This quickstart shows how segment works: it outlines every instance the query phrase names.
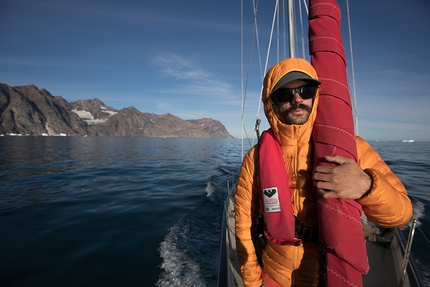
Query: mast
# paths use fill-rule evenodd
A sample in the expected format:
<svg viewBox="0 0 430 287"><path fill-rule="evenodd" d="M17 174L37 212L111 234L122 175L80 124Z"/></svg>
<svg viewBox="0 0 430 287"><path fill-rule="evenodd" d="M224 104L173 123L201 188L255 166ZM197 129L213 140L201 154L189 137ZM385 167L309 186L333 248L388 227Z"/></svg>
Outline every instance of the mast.
<svg viewBox="0 0 430 287"><path fill-rule="evenodd" d="M294 58L298 55L296 55L295 43L296 36L294 24L295 17L294 16L294 0L288 0L288 8L289 28L289 41L290 57L292 58Z"/></svg>

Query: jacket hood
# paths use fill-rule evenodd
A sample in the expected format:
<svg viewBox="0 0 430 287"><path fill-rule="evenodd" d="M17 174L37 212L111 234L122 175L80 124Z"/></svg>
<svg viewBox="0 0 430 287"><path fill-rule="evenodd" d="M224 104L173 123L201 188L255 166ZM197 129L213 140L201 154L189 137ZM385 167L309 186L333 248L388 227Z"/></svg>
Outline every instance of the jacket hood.
<svg viewBox="0 0 430 287"><path fill-rule="evenodd" d="M314 68L307 60L299 58L288 58L274 65L267 73L264 79L262 94L262 99L264 106L265 115L275 135L280 143L282 143L282 138L288 138L292 136L298 136L306 130L312 131L313 124L316 117L316 108L318 104L319 92L318 88L313 104L311 113L307 122L301 125L297 125L293 124L289 125L282 123L278 118L274 111L270 97L271 92L280 79L289 72L296 71L304 73L308 75L312 78L318 80L317 74Z"/></svg>

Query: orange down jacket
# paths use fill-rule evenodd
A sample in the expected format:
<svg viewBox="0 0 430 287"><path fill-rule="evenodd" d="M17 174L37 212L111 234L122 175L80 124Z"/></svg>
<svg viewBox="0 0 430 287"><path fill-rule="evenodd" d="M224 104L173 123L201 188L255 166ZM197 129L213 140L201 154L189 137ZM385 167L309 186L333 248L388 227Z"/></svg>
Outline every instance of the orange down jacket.
<svg viewBox="0 0 430 287"><path fill-rule="evenodd" d="M241 273L245 286L260 286L264 283L266 287L277 286L317 286L319 275L319 256L320 248L319 243L303 244L299 246L285 245L281 246L268 241L262 255L264 267L259 267L251 235L256 225L261 209L260 198L259 160L258 145L250 149L244 158L240 172L235 198L236 230L237 251L241 268ZM287 125L280 122L273 110L270 98L270 92L279 80L287 73L293 71L304 72L317 80L316 72L309 62L303 59L290 58L282 61L271 68L264 79L262 97L266 117L277 139L280 143L289 179L294 211L301 223L307 228L317 228L317 196L312 182L313 160L313 145L311 139L312 128L316 115L316 107L318 103L318 92L315 98L311 114L307 122L302 125ZM356 141L358 156L358 164L372 179L372 186L370 192L358 200L363 207L364 212L370 221L385 227L399 227L405 225L412 216L412 205L403 184L390 169L375 150L364 140L357 136Z"/></svg>

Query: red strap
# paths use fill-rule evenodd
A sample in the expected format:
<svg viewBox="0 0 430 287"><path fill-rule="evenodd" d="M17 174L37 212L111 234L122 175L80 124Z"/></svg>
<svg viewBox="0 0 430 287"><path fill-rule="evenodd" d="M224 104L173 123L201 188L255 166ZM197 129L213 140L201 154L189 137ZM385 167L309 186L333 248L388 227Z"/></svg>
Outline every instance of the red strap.
<svg viewBox="0 0 430 287"><path fill-rule="evenodd" d="M265 225L265 235L267 239L277 244L284 245L288 244L295 245L300 245L301 240L295 238L295 219L292 204L291 195L289 187L287 174L280 145L276 139L271 129L263 133L259 141L260 189L261 200L263 207L263 213Z"/></svg>

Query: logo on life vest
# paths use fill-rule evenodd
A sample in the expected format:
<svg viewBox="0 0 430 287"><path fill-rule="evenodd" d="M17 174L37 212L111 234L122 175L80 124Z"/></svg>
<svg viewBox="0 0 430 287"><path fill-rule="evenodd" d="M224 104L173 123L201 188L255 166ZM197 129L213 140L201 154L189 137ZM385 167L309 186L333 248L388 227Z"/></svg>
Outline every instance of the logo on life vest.
<svg viewBox="0 0 430 287"><path fill-rule="evenodd" d="M278 188L276 187L269 187L271 188L267 188L263 189L264 199L264 208L266 213L273 212L281 212L280 205L278 194Z"/></svg>
<svg viewBox="0 0 430 287"><path fill-rule="evenodd" d="M263 193L264 191L264 193L267 197L271 197L277 192L277 188L270 188L268 189L264 189Z"/></svg>

